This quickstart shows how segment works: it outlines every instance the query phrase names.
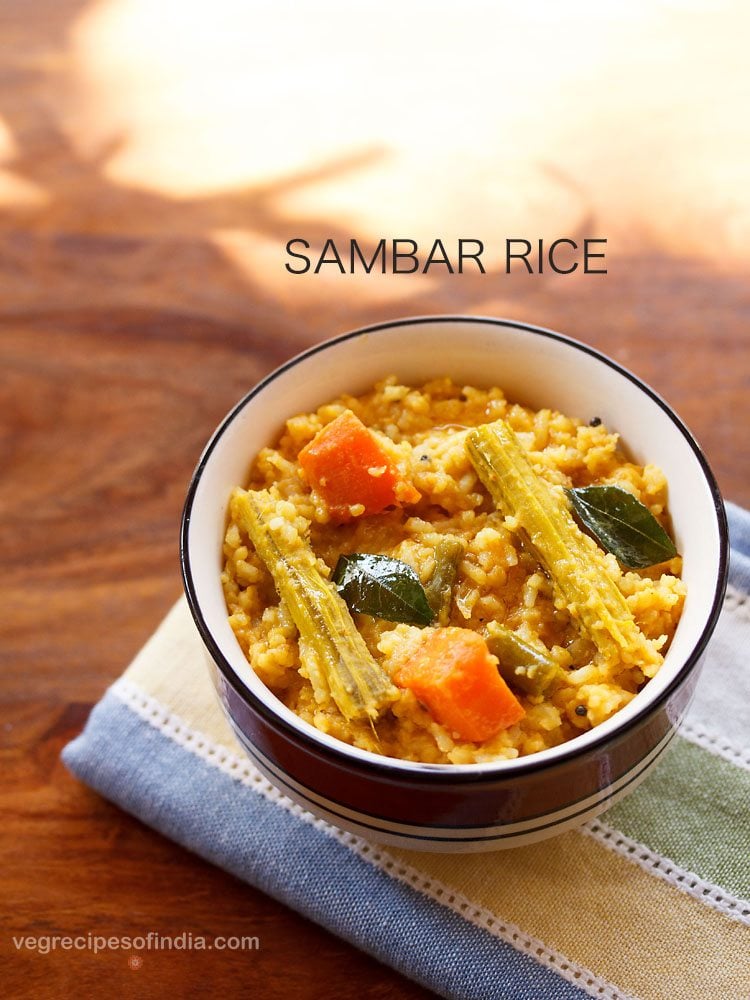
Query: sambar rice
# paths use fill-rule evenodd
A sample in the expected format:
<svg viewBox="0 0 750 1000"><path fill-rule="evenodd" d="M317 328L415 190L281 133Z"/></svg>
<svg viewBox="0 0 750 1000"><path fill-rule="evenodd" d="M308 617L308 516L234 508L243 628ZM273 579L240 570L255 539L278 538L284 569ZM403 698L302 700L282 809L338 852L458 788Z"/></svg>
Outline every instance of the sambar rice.
<svg viewBox="0 0 750 1000"><path fill-rule="evenodd" d="M330 692L311 682L310 670L302 664L298 628L265 563L250 540L242 507L243 490L236 490L230 503L222 579L231 626L253 670L286 706L317 729L355 746L387 756L422 762L464 764L515 758L555 746L599 724L628 703L656 670L677 626L685 596L680 556L644 570L627 570L583 533L584 545L624 600L649 654L643 661L603 654L569 609L514 516L497 509L468 454L467 438L472 428L502 420L516 435L533 469L559 503L567 507L564 488L604 484L620 486L641 501L662 525L668 525L667 484L659 468L630 463L618 445L618 437L596 420L587 423L548 409L534 410L508 401L499 388L482 389L456 385L448 377L410 388L390 376L361 397L343 396L311 413L290 417L276 446L263 449L253 462L246 488L267 499L274 531L285 546L314 553L312 571L329 580L341 555L372 553L397 559L411 567L427 592L436 570L436 543L448 536L459 540L462 549L442 619L425 628L352 612L353 621L376 665L385 673L392 692L378 718L347 718ZM485 637L496 622L556 666L556 683L537 695L509 684L522 716L485 739L466 739L402 681L404 665L429 635L443 627L471 630ZM313 455L322 430L349 410L363 424L386 460L365 470L374 479L389 476L395 502L379 512L370 512L364 502L342 511L325 498L326 476L319 476L313 489L299 460L302 449Z"/></svg>

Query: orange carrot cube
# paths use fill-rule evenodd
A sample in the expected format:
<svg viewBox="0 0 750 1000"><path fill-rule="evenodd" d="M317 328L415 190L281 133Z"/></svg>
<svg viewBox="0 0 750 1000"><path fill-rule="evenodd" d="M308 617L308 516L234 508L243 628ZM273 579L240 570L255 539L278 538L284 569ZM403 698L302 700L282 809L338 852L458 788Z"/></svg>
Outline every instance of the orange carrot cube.
<svg viewBox="0 0 750 1000"><path fill-rule="evenodd" d="M483 638L472 630L449 626L425 631L423 639L396 673L394 680L399 686L409 688L437 721L462 739L474 742L482 742L519 721L525 714L524 709L502 678Z"/></svg>
<svg viewBox="0 0 750 1000"><path fill-rule="evenodd" d="M351 410L346 410L324 427L299 453L299 462L310 484L324 501L334 522L343 523L357 516L381 513L387 507L417 502L421 495L408 480L404 478L374 436Z"/></svg>

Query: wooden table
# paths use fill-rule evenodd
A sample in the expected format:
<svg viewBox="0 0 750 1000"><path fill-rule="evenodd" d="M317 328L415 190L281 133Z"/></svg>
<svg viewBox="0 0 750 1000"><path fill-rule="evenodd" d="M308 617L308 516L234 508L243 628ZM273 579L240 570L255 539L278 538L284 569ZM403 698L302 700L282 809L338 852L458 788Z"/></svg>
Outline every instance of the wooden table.
<svg viewBox="0 0 750 1000"><path fill-rule="evenodd" d="M180 593L176 535L185 488L204 441L222 415L259 377L298 350L348 328L400 315L438 312L506 315L562 330L601 349L635 370L671 402L701 441L727 499L750 505L750 345L745 260L731 240L696 245L694 206L681 186L649 232L611 191L592 188L596 212L585 212L587 177L578 175L575 213L556 233L609 236L607 276L543 275L290 276L284 269L286 240L294 236L376 239L369 193L358 192L356 178L390 178L387 155L364 146L320 157L271 181L199 183L172 170L122 159L128 136L102 143L101 102L130 126L150 103L147 86L141 110L123 112L106 73L125 72L111 53L133 52L132 32L143 27L125 2L91 7L76 0L21 0L3 6L0 34L11 42L0 86L0 317L2 578L2 820L0 875L3 905L4 996L37 998L86 995L416 998L427 993L278 904L175 846L77 783L59 761L61 747L80 731L93 704L132 657ZM258 953L154 953L135 971L118 952L17 953L9 934L133 934L145 932L259 936ZM706 226L727 233L748 187L740 177L721 205L706 192ZM506 230L490 221L481 233L476 185L465 177L466 235L492 237ZM444 216L414 221L419 238L460 232L461 203ZM507 235L546 234L550 228L532 200ZM352 182L351 211L316 200L317 185L340 191ZM389 235L406 235L415 210L406 197L404 223ZM144 60L125 66L135 79L153 66ZM563 156L548 171L570 170ZM392 208L387 183L378 196ZM685 37L687 65L694 36ZM640 160L633 153L633 185Z"/></svg>

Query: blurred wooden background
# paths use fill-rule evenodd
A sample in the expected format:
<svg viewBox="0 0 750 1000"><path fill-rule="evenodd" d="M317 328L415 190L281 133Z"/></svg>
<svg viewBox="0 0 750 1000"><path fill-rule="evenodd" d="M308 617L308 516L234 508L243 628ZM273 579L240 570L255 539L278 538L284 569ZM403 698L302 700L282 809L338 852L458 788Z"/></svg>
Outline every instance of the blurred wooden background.
<svg viewBox="0 0 750 1000"><path fill-rule="evenodd" d="M358 10L330 1L304 12L287 3L10 0L0 7L0 329L2 576L2 835L4 996L22 997L116 995L417 998L425 992L277 904L169 843L72 780L58 753L178 596L177 530L184 490L203 444L222 414L266 371L311 343L358 325L400 315L446 312L504 315L561 330L606 351L645 378L681 413L702 444L728 499L750 506L749 175L747 17L741 4L527 5L364 5ZM509 236L603 235L609 239L608 276L289 276L283 268L288 238L480 237L490 246ZM88 933L255 934L262 940L259 953L152 953L133 971L123 953L16 954L9 935Z"/></svg>

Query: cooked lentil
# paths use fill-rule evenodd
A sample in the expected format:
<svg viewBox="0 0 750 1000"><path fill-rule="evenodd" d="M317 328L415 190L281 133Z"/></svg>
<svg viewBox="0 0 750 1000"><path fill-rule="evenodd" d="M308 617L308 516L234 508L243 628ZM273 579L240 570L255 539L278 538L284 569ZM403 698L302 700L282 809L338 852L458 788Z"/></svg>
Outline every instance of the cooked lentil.
<svg viewBox="0 0 750 1000"><path fill-rule="evenodd" d="M356 552L380 553L406 561L426 585L434 568L434 545L447 532L462 539L466 548L456 576L448 624L482 631L485 622L497 620L552 657L565 672L565 682L544 698L516 693L526 712L525 718L482 743L464 742L435 721L407 688L373 728L367 721L346 720L332 701L316 702L309 679L301 674L296 628L276 593L268 571L241 530L230 503L222 579L232 629L254 671L287 706L319 730L358 747L386 755L423 762L464 764L514 758L555 746L604 721L630 701L647 680L638 665L605 662L566 611L556 606L551 582L515 532L513 518L503 516L495 508L471 465L464 442L469 428L502 418L510 425L527 451L536 473L557 487L615 484L633 493L663 524L668 525L667 483L660 468L628 462L617 437L596 418L588 423L549 409L534 410L507 400L500 389L456 385L447 377L414 388L389 377L360 397L343 396L311 413L290 417L276 445L262 449L252 464L247 487L268 490L283 502L290 529L308 537L325 575L330 575L340 555ZM298 452L344 409L350 409L371 430L398 470L422 494L418 503L333 525L324 502L308 485L297 461ZM680 557L640 572L623 570L612 555L606 555L607 566L645 637L664 653L673 635L685 600ZM372 654L393 677L406 651L419 637L420 629L355 614L354 619Z"/></svg>

